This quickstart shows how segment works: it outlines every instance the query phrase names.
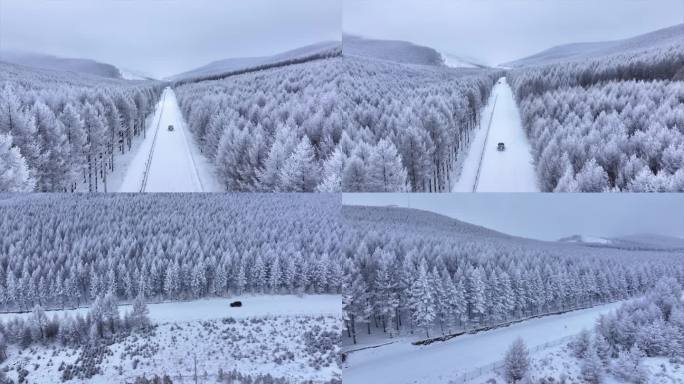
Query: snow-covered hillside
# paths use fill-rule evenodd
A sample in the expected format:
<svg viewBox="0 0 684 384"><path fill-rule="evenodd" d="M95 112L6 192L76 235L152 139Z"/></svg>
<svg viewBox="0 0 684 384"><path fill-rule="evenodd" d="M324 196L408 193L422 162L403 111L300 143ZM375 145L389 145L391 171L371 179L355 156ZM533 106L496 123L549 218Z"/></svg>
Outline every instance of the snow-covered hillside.
<svg viewBox="0 0 684 384"><path fill-rule="evenodd" d="M554 63L565 61L578 60L605 55L624 53L633 50L639 50L660 45L666 45L678 42L684 41L684 24L681 24L648 33L621 40L598 42L574 43L553 47L528 57L504 64L509 67L517 67L538 65Z"/></svg>
<svg viewBox="0 0 684 384"><path fill-rule="evenodd" d="M140 71L123 68L119 67L120 77L126 80L134 80L138 81L147 80L155 80L153 76Z"/></svg>
<svg viewBox="0 0 684 384"><path fill-rule="evenodd" d="M632 250L680 251L684 251L684 239L677 237L652 234L634 234L615 237L599 237L583 235L575 235L559 239L560 242L583 244L591 246L601 246Z"/></svg>
<svg viewBox="0 0 684 384"><path fill-rule="evenodd" d="M437 66L444 65L444 60L442 54L432 48L411 43L406 41L373 39L346 34L343 37L343 55L348 56L356 56L367 57L407 64L411 64L432 65Z"/></svg>
<svg viewBox="0 0 684 384"><path fill-rule="evenodd" d="M442 61L445 66L455 68L482 68L487 66L480 64L476 59L465 58L461 56L451 54L442 52Z"/></svg>
<svg viewBox="0 0 684 384"><path fill-rule="evenodd" d="M597 237L584 235L571 235L573 236L566 237L559 239L559 242L573 243L586 244L610 244L612 240L601 237Z"/></svg>
<svg viewBox="0 0 684 384"><path fill-rule="evenodd" d="M326 41L298 48L270 56L238 58L231 58L213 62L201 67L169 77L167 80L176 81L190 79L199 79L240 72L254 68L255 69L303 61L320 57L334 56L341 48L341 43L338 41Z"/></svg>
<svg viewBox="0 0 684 384"><path fill-rule="evenodd" d="M18 51L0 50L0 61L22 65L34 68L48 69L78 73L83 73L111 78L122 78L121 74L118 68L112 65L98 62L93 60L74 58L64 58L55 56L36 53Z"/></svg>

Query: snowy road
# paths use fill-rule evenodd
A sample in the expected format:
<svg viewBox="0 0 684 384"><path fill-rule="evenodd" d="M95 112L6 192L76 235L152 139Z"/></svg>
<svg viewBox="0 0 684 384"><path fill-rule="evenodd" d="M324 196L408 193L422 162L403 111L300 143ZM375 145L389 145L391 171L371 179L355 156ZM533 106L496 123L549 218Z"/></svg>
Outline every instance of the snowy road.
<svg viewBox="0 0 684 384"><path fill-rule="evenodd" d="M523 129L518 109L511 89L504 76L496 82L492 94L483 111L483 118L481 124L471 144L458 181L454 185L453 191L458 192L539 192L530 146ZM507 148L503 151L497 151L498 142L503 142Z"/></svg>
<svg viewBox="0 0 684 384"><path fill-rule="evenodd" d="M147 135L128 167L118 192L217 192L222 190L216 178L214 168L199 151L190 132L188 132L174 92L171 88L166 88L157 107L153 118L147 129ZM168 131L168 125L173 125L174 131Z"/></svg>
<svg viewBox="0 0 684 384"><path fill-rule="evenodd" d="M510 344L520 335L530 348L577 334L585 328L591 328L600 315L615 309L622 303L611 303L603 306L535 319L486 332L458 337L445 342L439 342L426 346L414 346L407 341L399 342L382 347L354 352L349 355L347 364L343 370L343 380L345 384L352 383L402 384L415 383L447 383L466 372L501 360Z"/></svg>
<svg viewBox="0 0 684 384"><path fill-rule="evenodd" d="M220 319L228 317L237 318L262 317L267 316L322 315L340 315L342 311L341 296L337 295L306 295L301 297L294 295L242 295L229 298L210 298L188 301L166 302L148 305L150 319L156 323L176 323L192 321ZM79 313L84 316L90 311L86 306L77 309L57 310L46 311L49 317L56 315L61 316L66 313L73 315ZM7 321L18 317L26 319L30 317L31 313L4 313L0 315L0 320ZM131 310L131 305L119 305L120 315ZM231 308L229 303L236 300L242 301L243 306L239 308Z"/></svg>

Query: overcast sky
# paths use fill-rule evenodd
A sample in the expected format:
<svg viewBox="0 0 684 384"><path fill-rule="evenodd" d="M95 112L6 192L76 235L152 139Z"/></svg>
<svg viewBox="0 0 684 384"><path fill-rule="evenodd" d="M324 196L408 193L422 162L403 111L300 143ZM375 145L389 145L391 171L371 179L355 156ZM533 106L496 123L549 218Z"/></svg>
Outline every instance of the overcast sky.
<svg viewBox="0 0 684 384"><path fill-rule="evenodd" d="M268 55L322 41L339 40L341 36L341 0L56 0L0 0L0 48L46 53L61 56L88 58L147 73L156 77L164 77L195 68L219 59Z"/></svg>
<svg viewBox="0 0 684 384"><path fill-rule="evenodd" d="M405 207L410 203L411 207L435 212L461 220L513 235L544 240L554 240L576 234L591 236L606 237L646 233L673 236L684 238L684 194L657 194L603 193L599 194L503 193L400 194L343 194L343 204L360 205L396 205Z"/></svg>
<svg viewBox="0 0 684 384"><path fill-rule="evenodd" d="M477 59L484 64L495 65L525 57L556 45L577 42L604 41L629 37L684 22L684 0L342 0L344 4L343 32L377 38L405 40L432 47L444 52Z"/></svg>

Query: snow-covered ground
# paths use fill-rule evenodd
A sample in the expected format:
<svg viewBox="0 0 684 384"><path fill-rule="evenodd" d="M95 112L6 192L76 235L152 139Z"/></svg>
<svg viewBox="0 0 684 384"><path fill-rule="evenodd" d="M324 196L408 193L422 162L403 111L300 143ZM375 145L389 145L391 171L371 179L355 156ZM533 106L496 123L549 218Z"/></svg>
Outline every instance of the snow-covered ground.
<svg viewBox="0 0 684 384"><path fill-rule="evenodd" d="M211 299L148 305L153 326L150 332L136 332L113 343L87 352L82 348L64 347L55 342L45 345L37 344L21 352L15 345L8 350L8 359L0 365L0 369L8 367L8 376L16 380L20 369L28 371L27 382L46 383L60 382L67 367L69 372L82 372L89 369L91 360L101 372L90 378L73 378L70 382L102 383L131 382L138 376L169 375L175 383L216 383L220 369L226 372L234 370L247 375L271 375L295 383L307 381L322 383L341 377L337 339L342 329L341 318L341 295L311 295L300 297L292 295L247 295L228 299ZM229 301L242 300L242 308L229 308ZM4 319L17 315L4 314ZM196 371L198 380L193 379Z"/></svg>
<svg viewBox="0 0 684 384"><path fill-rule="evenodd" d="M121 191L124 181L135 158L138 157L140 152L145 152L149 153L149 146L152 140L149 136L144 139L140 137L134 137L131 148L122 154L117 153L114 164L114 171L107 176L107 192L114 192ZM149 131L151 126L157 122L159 114L155 113L146 118L146 125ZM77 192L88 192L88 183L79 183ZM103 192L105 188L99 179L98 182L98 191Z"/></svg>
<svg viewBox="0 0 684 384"><path fill-rule="evenodd" d="M530 145L523 129L518 109L511 89L504 76L495 85L491 96L483 111L483 119L470 145L470 149L464 161L460 176L452 190L456 192L539 192ZM497 145L500 141L505 144L505 151L497 151Z"/></svg>
<svg viewBox="0 0 684 384"><path fill-rule="evenodd" d="M265 316L307 315L333 315L341 313L341 295L307 295L303 296L289 295L243 295L229 298L210 298L187 301L165 302L148 305L150 320L156 323L178 322L219 319L227 317L242 318ZM49 317L56 314L60 316L65 313L72 315L78 313L85 315L88 311L87 306L76 309L46 311ZM29 317L31 313L1 313L0 320L5 321L15 317ZM242 301L243 306L239 308L230 308L229 303L237 300ZM130 305L119 305L119 310L121 314L130 310Z"/></svg>
<svg viewBox="0 0 684 384"><path fill-rule="evenodd" d="M120 73L122 79L129 80L133 80L138 81L154 79L152 76L142 72L119 67L118 69Z"/></svg>
<svg viewBox="0 0 684 384"><path fill-rule="evenodd" d="M587 382L581 378L581 361L573 356L568 342L530 353L531 362L530 375L534 382L543 378L552 378L556 382L560 382L561 377L565 378L565 384L583 384ZM660 357L646 358L644 360L644 366L649 372L649 384L679 384L684 383L684 365L670 362L668 359ZM471 384L505 383L502 372L498 369L479 376L472 380L464 381ZM604 375L603 384L621 384L625 383L606 371Z"/></svg>
<svg viewBox="0 0 684 384"><path fill-rule="evenodd" d="M470 61L454 55L445 52L441 52L442 59L444 63L444 65L449 67L456 68L478 68L479 66L475 64L475 61Z"/></svg>
<svg viewBox="0 0 684 384"><path fill-rule="evenodd" d="M217 179L215 168L200 152L191 133L187 129L174 92L171 88L166 88L152 120L147 129L147 136L129 164L118 191L123 192L217 192L224 191ZM168 131L168 125L173 125L174 131Z"/></svg>
<svg viewBox="0 0 684 384"><path fill-rule="evenodd" d="M448 383L476 369L501 361L508 347L517 337L522 337L531 349L547 343L563 339L593 327L599 316L619 307L623 302L617 302L588 309L534 319L513 325L484 332L457 337L445 342L438 342L425 346L413 346L408 339L400 339L396 342L376 348L371 348L350 353L343 368L344 383L386 383L390 384L415 383Z"/></svg>

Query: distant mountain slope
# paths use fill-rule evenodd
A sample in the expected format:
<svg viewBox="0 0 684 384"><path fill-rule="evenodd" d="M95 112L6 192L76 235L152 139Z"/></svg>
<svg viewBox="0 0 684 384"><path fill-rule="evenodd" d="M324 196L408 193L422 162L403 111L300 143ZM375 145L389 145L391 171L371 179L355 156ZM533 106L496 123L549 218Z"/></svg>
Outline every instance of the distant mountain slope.
<svg viewBox="0 0 684 384"><path fill-rule="evenodd" d="M629 51L643 49L664 44L669 44L684 41L684 23L666 28L622 40L599 42L577 43L556 46L525 58L511 62L502 65L512 67L518 67L547 64L565 60L572 60L605 55L609 55Z"/></svg>
<svg viewBox="0 0 684 384"><path fill-rule="evenodd" d="M139 71L123 68L118 68L120 73L121 78L122 78L126 80L156 80L154 77L146 73Z"/></svg>
<svg viewBox="0 0 684 384"><path fill-rule="evenodd" d="M610 244L611 240L605 238L599 237L594 237L582 235L572 235L574 236L565 237L558 240L560 242L569 243L592 244Z"/></svg>
<svg viewBox="0 0 684 384"><path fill-rule="evenodd" d="M668 236L653 234L634 234L611 239L615 242L623 244L626 246L632 245L643 249L647 248L669 250L684 250L684 239L677 237Z"/></svg>
<svg viewBox="0 0 684 384"><path fill-rule="evenodd" d="M636 234L624 236L614 237L609 238L605 237L596 237L581 235L575 235L559 239L558 242L567 243L571 243L588 246L596 246L621 249L634 250L674 251L684 251L684 239L676 237L652 234Z"/></svg>
<svg viewBox="0 0 684 384"><path fill-rule="evenodd" d="M343 211L345 219L355 222L382 223L396 225L404 225L420 230L425 230L431 233L445 233L453 235L470 235L500 238L512 238L512 236L480 226L461 221L447 216L428 211L389 206L385 207L353 206L343 206Z"/></svg>
<svg viewBox="0 0 684 384"><path fill-rule="evenodd" d="M65 58L49 55L25 52L4 50L0 52L0 61L26 66L34 68L55 70L89 74L98 76L118 79L122 78L121 73L118 68L112 65L98 62L90 59Z"/></svg>
<svg viewBox="0 0 684 384"><path fill-rule="evenodd" d="M344 34L343 37L343 55L348 56L356 56L369 57L382 60L391 61L407 64L415 64L440 66L444 65L444 59L441 53L432 48L411 43L406 41L373 39Z"/></svg>
<svg viewBox="0 0 684 384"><path fill-rule="evenodd" d="M333 55L340 50L341 43L338 41L326 41L298 48L274 55L270 56L256 57L231 58L213 62L201 67L169 77L168 80L176 81L186 79L192 79L216 76L223 74L227 74L252 68L257 68L282 64L284 65L290 62L304 60L311 58Z"/></svg>

